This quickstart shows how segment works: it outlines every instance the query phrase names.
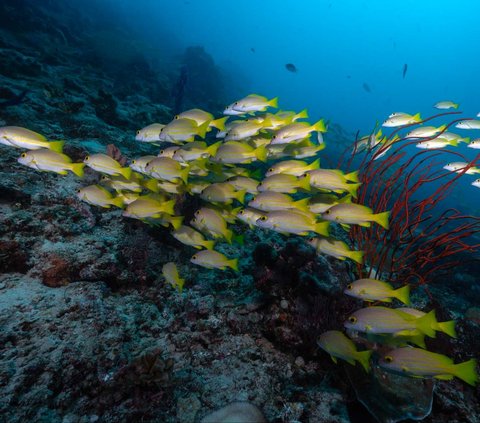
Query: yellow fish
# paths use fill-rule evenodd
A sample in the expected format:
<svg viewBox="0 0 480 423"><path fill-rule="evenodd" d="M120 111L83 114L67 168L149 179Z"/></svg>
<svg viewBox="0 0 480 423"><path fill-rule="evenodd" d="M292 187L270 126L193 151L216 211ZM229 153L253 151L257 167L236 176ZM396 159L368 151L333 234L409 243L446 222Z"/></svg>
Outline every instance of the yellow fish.
<svg viewBox="0 0 480 423"><path fill-rule="evenodd" d="M84 174L84 163L72 163L71 159L64 154L55 152L47 149L42 149L38 150L31 150L21 154L18 160L19 163L40 171L51 171L62 175L66 175L68 170L81 178Z"/></svg>
<svg viewBox="0 0 480 423"><path fill-rule="evenodd" d="M201 193L199 197L206 201L227 204L231 204L234 198L243 204L246 190L236 191L234 186L227 182L223 182L221 183L214 183L207 186Z"/></svg>
<svg viewBox="0 0 480 423"><path fill-rule="evenodd" d="M195 120L183 118L179 118L172 121L160 130L159 140L175 143L189 142L194 140L195 136L199 136L201 138L205 138L206 132L209 126L209 122L206 122L199 126Z"/></svg>
<svg viewBox="0 0 480 423"><path fill-rule="evenodd" d="M357 224L366 227L370 227L371 223L369 222L375 222L385 229L389 229L389 220L390 212L388 211L376 214L369 208L359 204L346 203L334 205L322 214L323 219L343 224Z"/></svg>
<svg viewBox="0 0 480 423"><path fill-rule="evenodd" d="M123 208L124 202L122 198L118 197L114 198L112 194L108 191L102 187L98 185L91 185L76 190L77 196L80 200L84 201L92 205L109 208L113 205L120 208Z"/></svg>
<svg viewBox="0 0 480 423"><path fill-rule="evenodd" d="M141 129L136 132L135 140L142 142L151 142L155 143L160 141L160 132L166 125L158 123L154 123Z"/></svg>
<svg viewBox="0 0 480 423"><path fill-rule="evenodd" d="M152 218L161 218L165 214L174 215L175 199L168 201L160 201L149 195L140 197L136 200L128 205L124 211L122 216L139 219Z"/></svg>
<svg viewBox="0 0 480 423"><path fill-rule="evenodd" d="M305 191L310 191L311 187L308 178L299 178L293 175L285 174L275 174L266 178L258 184L258 191L261 192L269 191L274 192L294 194L298 192L299 188Z"/></svg>
<svg viewBox="0 0 480 423"><path fill-rule="evenodd" d="M193 263L209 269L217 268L216 269L224 270L228 267L232 268L234 271L238 272L238 258L229 259L224 255L214 250L203 250L198 252L189 260Z"/></svg>
<svg viewBox="0 0 480 423"><path fill-rule="evenodd" d="M188 226L182 225L172 233L172 236L183 244L191 246L198 249L204 248L209 249L213 249L216 241L210 241L205 239L203 235L199 232Z"/></svg>
<svg viewBox="0 0 480 423"><path fill-rule="evenodd" d="M169 263L164 264L162 268L162 274L168 283L172 286L177 289L181 295L183 288L185 281L184 279L180 278L178 270L175 263L171 262L167 262Z"/></svg>
<svg viewBox="0 0 480 423"><path fill-rule="evenodd" d="M347 244L341 240L337 240L329 238L311 238L308 242L317 252L331 256L344 261L347 257L354 261L361 264L363 263L363 251L358 251L350 250Z"/></svg>
<svg viewBox="0 0 480 423"><path fill-rule="evenodd" d="M227 224L223 216L216 210L207 207L203 207L195 212L194 218L190 222L195 228L202 232L210 235L215 238L224 238L230 243L232 242L233 232L227 228Z"/></svg>
<svg viewBox="0 0 480 423"><path fill-rule="evenodd" d="M407 305L410 303L409 297L410 293L410 289L408 285L395 289L388 283L377 279L366 278L357 280L349 284L345 290L344 293L350 296L371 302L375 301L392 302L392 298L395 298ZM421 315L416 317L422 317Z"/></svg>
<svg viewBox="0 0 480 423"><path fill-rule="evenodd" d="M49 149L56 152L61 153L65 142L63 141L48 141L47 138L40 134L22 127L11 126L0 127L0 144L31 150L36 150L44 148Z"/></svg>
<svg viewBox="0 0 480 423"><path fill-rule="evenodd" d="M209 127L213 127L220 130L224 130L226 120L229 118L227 117L220 118L215 120L213 115L211 113L204 111L200 109L189 109L191 110L184 111L180 113L173 118L180 119L184 118L193 120L197 123L198 127L208 121Z"/></svg>
<svg viewBox="0 0 480 423"><path fill-rule="evenodd" d="M309 136L311 132L317 131L318 132L326 132L326 127L323 119L312 125L306 122L295 122L287 125L279 129L276 133L272 138L272 144L281 144L290 143L299 140L303 139Z"/></svg>
<svg viewBox="0 0 480 423"><path fill-rule="evenodd" d="M189 166L182 167L182 165L178 162L173 159L166 157L157 157L148 163L145 169L148 175L154 178L166 181L173 182L178 182L181 180L186 184L188 180L189 170Z"/></svg>
<svg viewBox="0 0 480 423"><path fill-rule="evenodd" d="M304 212L292 209L289 210L273 211L259 218L256 223L259 227L271 229L277 232L287 234L306 235L310 232L314 232L324 236L329 236L328 232L329 222L316 222L314 216L311 216Z"/></svg>
<svg viewBox="0 0 480 423"><path fill-rule="evenodd" d="M299 176L303 175L307 172L318 169L320 165L320 159L318 159L311 163L312 164L307 164L306 162L298 160L292 160L282 161L275 164L269 168L265 175L267 177L277 174L286 174L290 175Z"/></svg>
<svg viewBox="0 0 480 423"><path fill-rule="evenodd" d="M89 167L96 171L110 175L122 175L124 178L129 179L132 173L132 169L128 167L129 168L123 168L118 161L107 155L100 153L91 155L87 155L84 160L84 163Z"/></svg>

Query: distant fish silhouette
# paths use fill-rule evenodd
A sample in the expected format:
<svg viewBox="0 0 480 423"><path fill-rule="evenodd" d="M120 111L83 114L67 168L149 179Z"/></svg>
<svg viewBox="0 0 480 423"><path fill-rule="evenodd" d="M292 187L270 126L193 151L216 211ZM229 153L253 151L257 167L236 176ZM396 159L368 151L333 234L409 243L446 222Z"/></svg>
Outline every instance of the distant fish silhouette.
<svg viewBox="0 0 480 423"><path fill-rule="evenodd" d="M405 78L408 68L408 64L405 63L403 69L403 79Z"/></svg>
<svg viewBox="0 0 480 423"><path fill-rule="evenodd" d="M255 53L255 48L252 47L250 48L251 52Z"/></svg>
<svg viewBox="0 0 480 423"><path fill-rule="evenodd" d="M295 65L291 63L287 63L285 66L286 69L291 72L296 73L297 71L297 69Z"/></svg>
<svg viewBox="0 0 480 423"><path fill-rule="evenodd" d="M364 90L369 93L371 93L371 89L367 83L363 83L363 85L362 85Z"/></svg>

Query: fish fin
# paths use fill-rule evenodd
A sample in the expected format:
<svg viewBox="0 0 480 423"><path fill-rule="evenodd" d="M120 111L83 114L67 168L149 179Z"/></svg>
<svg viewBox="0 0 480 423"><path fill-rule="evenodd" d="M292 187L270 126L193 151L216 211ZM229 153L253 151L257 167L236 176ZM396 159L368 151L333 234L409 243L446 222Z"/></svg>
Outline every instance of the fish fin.
<svg viewBox="0 0 480 423"><path fill-rule="evenodd" d="M395 298L396 298L403 303L407 305L410 305L409 294L410 296L410 289L409 285L405 285L405 286L400 288L396 290L394 290Z"/></svg>
<svg viewBox="0 0 480 423"><path fill-rule="evenodd" d="M150 179L148 180L143 182L142 185L149 190L155 193L157 193L159 192L158 181L155 179Z"/></svg>
<svg viewBox="0 0 480 423"><path fill-rule="evenodd" d="M305 191L311 191L312 189L310 182L311 177L310 174L306 173L305 176L306 177L297 178L297 179L299 183L299 187Z"/></svg>
<svg viewBox="0 0 480 423"><path fill-rule="evenodd" d="M176 200L174 199L166 202L164 202L162 204L162 212L169 215L174 215L174 209L176 202Z"/></svg>
<svg viewBox="0 0 480 423"><path fill-rule="evenodd" d="M441 126L437 128L439 132L445 131L444 130L448 127L446 126L448 125L445 124L441 125Z"/></svg>
<svg viewBox="0 0 480 423"><path fill-rule="evenodd" d="M267 160L268 151L265 145L263 145L259 147L254 151L255 156L258 160L262 162L266 162Z"/></svg>
<svg viewBox="0 0 480 423"><path fill-rule="evenodd" d="M245 200L246 190L240 190L235 193L234 198L236 198L239 202L243 204Z"/></svg>
<svg viewBox="0 0 480 423"><path fill-rule="evenodd" d="M274 108L278 108L278 97L276 97L268 101L267 105Z"/></svg>
<svg viewBox="0 0 480 423"><path fill-rule="evenodd" d="M309 207L308 206L309 202L309 198L305 198L297 201L294 201L293 204L295 208L296 209L307 212L309 211Z"/></svg>
<svg viewBox="0 0 480 423"><path fill-rule="evenodd" d="M464 138L460 138L456 141L460 142L469 143L470 141L470 137L466 137Z"/></svg>
<svg viewBox="0 0 480 423"><path fill-rule="evenodd" d="M363 262L364 251L351 251L348 253L348 257L352 260L360 264L364 263Z"/></svg>
<svg viewBox="0 0 480 423"><path fill-rule="evenodd" d="M350 232L350 225L341 223L340 225L344 230L348 232L349 230Z"/></svg>
<svg viewBox="0 0 480 423"><path fill-rule="evenodd" d="M206 152L212 156L216 156L215 155L217 151L220 146L221 144L222 146L222 141L219 141L209 146L206 150Z"/></svg>
<svg viewBox="0 0 480 423"><path fill-rule="evenodd" d="M389 228L389 221L390 211L386 211L386 212L379 213L374 215L375 217L375 221L381 226L385 229L388 230Z"/></svg>
<svg viewBox="0 0 480 423"><path fill-rule="evenodd" d="M186 186L187 182L188 184L189 171L190 169L188 165L187 167L186 167L180 171L180 177Z"/></svg>
<svg viewBox="0 0 480 423"><path fill-rule="evenodd" d="M221 131L224 131L225 129L225 125L226 121L228 118L228 116L225 117L210 121L209 126L213 127Z"/></svg>
<svg viewBox="0 0 480 423"><path fill-rule="evenodd" d="M412 120L418 123L419 122L422 120L420 113L415 114L413 117L412 115Z"/></svg>
<svg viewBox="0 0 480 423"><path fill-rule="evenodd" d="M208 250L213 250L215 243L215 241L211 240L205 240L204 242L203 240L202 246Z"/></svg>
<svg viewBox="0 0 480 423"><path fill-rule="evenodd" d="M315 170L320 168L320 158L318 158L307 167L306 170Z"/></svg>
<svg viewBox="0 0 480 423"><path fill-rule="evenodd" d="M73 163L71 166L71 170L75 175L79 177L83 177L84 175L84 168L85 164L83 163Z"/></svg>
<svg viewBox="0 0 480 423"><path fill-rule="evenodd" d="M233 231L229 229L226 229L224 236L224 237L230 245L232 243Z"/></svg>
<svg viewBox="0 0 480 423"><path fill-rule="evenodd" d="M454 319L449 321L442 322L438 322L438 330L445 333L446 334L453 338L457 338L455 327L455 323Z"/></svg>
<svg viewBox="0 0 480 423"><path fill-rule="evenodd" d="M183 216L173 216L169 217L169 222L175 230L178 230L181 226L183 222Z"/></svg>
<svg viewBox="0 0 480 423"><path fill-rule="evenodd" d="M426 335L433 338L435 337L435 330L432 328L438 324L436 319L435 310L431 310L430 312L420 318L419 317L416 321L417 329L424 333Z"/></svg>
<svg viewBox="0 0 480 423"><path fill-rule="evenodd" d="M425 335L421 333L417 334L419 335L412 335L408 341L421 348L426 349L425 339Z"/></svg>
<svg viewBox="0 0 480 423"><path fill-rule="evenodd" d="M124 206L124 202L122 198L120 197L116 197L111 200L111 204L119 208L123 208Z"/></svg>
<svg viewBox="0 0 480 423"><path fill-rule="evenodd" d="M233 270L237 272L239 271L238 266L238 258L233 258L235 259L228 260L227 265L233 269Z"/></svg>
<svg viewBox="0 0 480 423"><path fill-rule="evenodd" d="M327 129L325 123L323 119L321 119L313 125L312 124L312 129L319 132L323 132L323 133L327 132Z"/></svg>
<svg viewBox="0 0 480 423"><path fill-rule="evenodd" d="M367 350L369 351L365 351L357 352L356 359L363 367L367 373L369 372L370 368L370 358L373 352L372 350Z"/></svg>
<svg viewBox="0 0 480 423"><path fill-rule="evenodd" d="M360 225L358 226L365 227L370 227L371 225L371 223L369 222L361 222L356 224Z"/></svg>
<svg viewBox="0 0 480 423"><path fill-rule="evenodd" d="M61 140L57 141L51 141L48 146L49 149L55 152L62 153L63 151L63 147L65 143L65 141Z"/></svg>
<svg viewBox="0 0 480 423"><path fill-rule="evenodd" d="M314 232L320 235L328 237L329 236L329 232L328 230L330 222L326 221L315 223Z"/></svg>
<svg viewBox="0 0 480 423"><path fill-rule="evenodd" d="M203 125L198 126L197 131L197 135L201 138L205 138L206 133L209 127L210 122L207 121L202 124Z"/></svg>
<svg viewBox="0 0 480 423"><path fill-rule="evenodd" d="M437 375L433 376L437 379L442 380L451 380L455 377L454 376L449 374L445 374L443 375Z"/></svg>
<svg viewBox="0 0 480 423"><path fill-rule="evenodd" d="M452 139L452 140L448 142L448 144L455 147L458 146L458 140L456 139Z"/></svg>
<svg viewBox="0 0 480 423"><path fill-rule="evenodd" d="M345 189L346 189L351 196L356 199L357 197L357 192L358 188L363 184L361 183L353 183L351 184L347 184Z"/></svg>
<svg viewBox="0 0 480 423"><path fill-rule="evenodd" d="M358 175L358 171L355 171L344 175L344 178L348 181L357 183L359 182Z"/></svg>
<svg viewBox="0 0 480 423"><path fill-rule="evenodd" d="M119 170L119 172L120 174L126 178L124 179L130 180L132 173L132 169L128 167L126 167Z"/></svg>
<svg viewBox="0 0 480 423"><path fill-rule="evenodd" d="M461 379L470 385L475 386L480 380L478 375L476 371L476 359L471 359L467 361L453 366L453 371L455 376Z"/></svg>
<svg viewBox="0 0 480 423"><path fill-rule="evenodd" d="M308 118L308 113L307 109L305 109L295 115L293 118L293 121L295 121L299 119Z"/></svg>

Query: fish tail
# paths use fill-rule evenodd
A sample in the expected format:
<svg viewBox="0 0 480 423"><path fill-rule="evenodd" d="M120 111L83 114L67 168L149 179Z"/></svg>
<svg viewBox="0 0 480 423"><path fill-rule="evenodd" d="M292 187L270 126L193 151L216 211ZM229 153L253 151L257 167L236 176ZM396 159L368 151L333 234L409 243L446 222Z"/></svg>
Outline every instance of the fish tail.
<svg viewBox="0 0 480 423"><path fill-rule="evenodd" d="M124 200L120 197L116 197L111 200L111 204L119 208L123 208L124 206Z"/></svg>
<svg viewBox="0 0 480 423"><path fill-rule="evenodd" d="M309 165L306 169L307 170L315 170L320 168L320 158L318 158Z"/></svg>
<svg viewBox="0 0 480 423"><path fill-rule="evenodd" d="M460 138L456 141L460 142L469 143L470 141L470 137L466 137L464 138Z"/></svg>
<svg viewBox="0 0 480 423"><path fill-rule="evenodd" d="M299 186L301 188L306 191L311 191L312 188L310 182L311 177L310 174L305 174L305 177L301 178L298 178Z"/></svg>
<svg viewBox="0 0 480 423"><path fill-rule="evenodd" d="M60 140L57 141L51 141L48 146L49 149L55 152L62 153L63 151L63 147L66 141Z"/></svg>
<svg viewBox="0 0 480 423"><path fill-rule="evenodd" d="M213 250L215 243L215 241L211 240L206 240L202 242L202 246L206 248L208 250Z"/></svg>
<svg viewBox="0 0 480 423"><path fill-rule="evenodd" d="M197 135L201 138L205 138L206 133L209 127L210 122L207 121L202 124L203 125L198 126L197 131Z"/></svg>
<svg viewBox="0 0 480 423"><path fill-rule="evenodd" d="M183 222L183 216L171 216L169 219L169 223L171 224L174 229L174 230L178 230L181 226Z"/></svg>
<svg viewBox="0 0 480 423"><path fill-rule="evenodd" d="M438 322L438 330L445 333L446 334L453 338L457 338L455 327L455 323L454 319L449 321L442 322Z"/></svg>
<svg viewBox="0 0 480 423"><path fill-rule="evenodd" d="M444 131L447 127L447 126L448 125L445 124L441 125L439 128L438 126L438 131L440 132Z"/></svg>
<svg viewBox="0 0 480 423"><path fill-rule="evenodd" d="M245 200L246 190L240 190L236 192L234 197L241 203L243 204Z"/></svg>
<svg viewBox="0 0 480 423"><path fill-rule="evenodd" d="M222 141L219 141L209 146L206 150L206 152L212 156L216 156L215 155L218 149L222 143Z"/></svg>
<svg viewBox="0 0 480 423"><path fill-rule="evenodd" d="M357 183L359 182L358 175L358 171L355 171L344 175L345 180L350 181L348 182L353 182Z"/></svg>
<svg viewBox="0 0 480 423"><path fill-rule="evenodd" d="M232 243L233 231L229 229L226 229L224 236L228 243L230 244Z"/></svg>
<svg viewBox="0 0 480 423"><path fill-rule="evenodd" d="M325 123L323 119L321 119L312 126L312 129L319 132L323 132L323 133L327 132L327 129Z"/></svg>
<svg viewBox="0 0 480 423"><path fill-rule="evenodd" d="M255 149L254 153L258 160L263 161L261 162L266 162L267 160L268 151L265 145L263 145Z"/></svg>
<svg viewBox="0 0 480 423"><path fill-rule="evenodd" d="M424 333L426 335L433 338L435 337L435 330L432 328L437 325L437 322L435 314L435 310L432 310L424 316L421 317L416 320L417 329Z"/></svg>
<svg viewBox="0 0 480 423"><path fill-rule="evenodd" d="M296 209L307 212L309 211L309 207L308 206L309 202L309 198L306 198L292 202L295 208Z"/></svg>
<svg viewBox="0 0 480 423"><path fill-rule="evenodd" d="M372 354L373 350L369 350L365 351L357 352L356 357L357 361L360 363L367 373L369 372L370 368L370 358Z"/></svg>
<svg viewBox="0 0 480 423"><path fill-rule="evenodd" d="M388 230L389 228L389 221L390 211L386 211L386 212L379 213L374 215L375 219L376 222L385 229Z"/></svg>
<svg viewBox="0 0 480 423"><path fill-rule="evenodd" d="M75 163L71 164L71 170L75 175L79 177L83 177L84 175L84 168L85 164L83 163Z"/></svg>
<svg viewBox="0 0 480 423"><path fill-rule="evenodd" d="M158 181L154 179L149 179L143 183L143 186L149 190L155 193L158 193L159 191L158 185Z"/></svg>
<svg viewBox="0 0 480 423"><path fill-rule="evenodd" d="M410 342L417 346L421 348L426 349L425 339L425 335L423 333L419 333L419 334L411 336L409 340L409 342Z"/></svg>
<svg viewBox="0 0 480 423"><path fill-rule="evenodd" d="M305 109L295 115L293 119L293 121L295 121L299 119L308 118L308 113L307 109Z"/></svg>
<svg viewBox="0 0 480 423"><path fill-rule="evenodd" d="M357 192L358 188L363 184L359 183L351 183L353 184L348 184L346 185L346 189L352 197L356 199L357 197Z"/></svg>
<svg viewBox="0 0 480 423"><path fill-rule="evenodd" d="M420 113L415 114L412 118L412 120L416 122L420 122L422 119Z"/></svg>
<svg viewBox="0 0 480 423"><path fill-rule="evenodd" d="M313 231L318 234L327 237L329 236L329 232L328 230L330 222L326 221L324 221L316 223Z"/></svg>
<svg viewBox="0 0 480 423"><path fill-rule="evenodd" d="M453 105L452 105L454 109L458 109L459 107L459 103L453 103Z"/></svg>
<svg viewBox="0 0 480 423"><path fill-rule="evenodd" d="M364 251L360 251L351 251L348 253L348 257L354 261L360 264L364 263L363 262Z"/></svg>
<svg viewBox="0 0 480 423"><path fill-rule="evenodd" d="M267 105L274 108L278 108L278 97L276 97L268 101Z"/></svg>
<svg viewBox="0 0 480 423"><path fill-rule="evenodd" d="M124 167L126 168L122 168L119 172L121 173L121 175L125 177L125 179L129 180L131 177L132 173L132 169L128 167Z"/></svg>
<svg viewBox="0 0 480 423"><path fill-rule="evenodd" d="M238 266L238 258L235 258L227 261L227 266L231 267L234 271L238 272L239 271Z"/></svg>
<svg viewBox="0 0 480 423"><path fill-rule="evenodd" d="M454 365L453 366L453 371L454 375L462 380L472 386L479 382L479 377L476 371L476 361L477 360L473 359L468 360L468 361Z"/></svg>
<svg viewBox="0 0 480 423"><path fill-rule="evenodd" d="M405 285L405 286L398 289L394 291L394 295L398 300L407 305L411 304L410 303L409 294L410 296L410 289L409 285Z"/></svg>
<svg viewBox="0 0 480 423"><path fill-rule="evenodd" d="M458 146L458 141L460 141L456 139L452 139L448 144L455 147Z"/></svg>
<svg viewBox="0 0 480 423"><path fill-rule="evenodd" d="M209 124L209 126L213 127L221 131L224 131L225 129L225 125L226 121L228 118L228 116L214 120L212 120Z"/></svg>
<svg viewBox="0 0 480 423"><path fill-rule="evenodd" d="M188 182L189 172L189 168L188 166L186 167L180 171L180 177L185 184L189 183Z"/></svg>

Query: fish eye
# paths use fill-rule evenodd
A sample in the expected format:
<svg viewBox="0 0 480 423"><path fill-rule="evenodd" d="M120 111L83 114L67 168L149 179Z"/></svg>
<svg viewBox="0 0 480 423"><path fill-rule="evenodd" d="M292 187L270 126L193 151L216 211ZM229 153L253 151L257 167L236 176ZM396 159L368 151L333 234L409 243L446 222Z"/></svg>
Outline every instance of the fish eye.
<svg viewBox="0 0 480 423"><path fill-rule="evenodd" d="M162 132L164 128L162 128L161 127L160 132Z"/></svg>
<svg viewBox="0 0 480 423"><path fill-rule="evenodd" d="M76 189L76 192L79 193L80 193L81 190L80 189Z"/></svg>
<svg viewBox="0 0 480 423"><path fill-rule="evenodd" d="M197 217L200 213L200 210L198 210L194 213Z"/></svg>
<svg viewBox="0 0 480 423"><path fill-rule="evenodd" d="M90 159L89 155L88 157L87 155L84 160L87 161Z"/></svg>
<svg viewBox="0 0 480 423"><path fill-rule="evenodd" d="M234 105L238 105L238 102L235 102Z"/></svg>
<svg viewBox="0 0 480 423"><path fill-rule="evenodd" d="M140 134L140 130L137 130L136 134L139 135Z"/></svg>
<svg viewBox="0 0 480 423"><path fill-rule="evenodd" d="M350 290L352 290L353 287L352 284L348 284L350 285L347 285L347 289Z"/></svg>
<svg viewBox="0 0 480 423"><path fill-rule="evenodd" d="M261 216L260 219L262 221L266 221L267 219L267 217L265 216Z"/></svg>
<svg viewBox="0 0 480 423"><path fill-rule="evenodd" d="M23 158L27 157L26 156L26 153L22 153L21 156Z"/></svg>
<svg viewBox="0 0 480 423"><path fill-rule="evenodd" d="M275 135L271 138L274 139L278 138L277 137L277 135Z"/></svg>
<svg viewBox="0 0 480 423"><path fill-rule="evenodd" d="M191 258L194 260L198 259L197 258L197 255L195 255Z"/></svg>
<svg viewBox="0 0 480 423"><path fill-rule="evenodd" d="M357 318L354 316L350 316L348 319L349 322L353 324L357 322Z"/></svg>
<svg viewBox="0 0 480 423"><path fill-rule="evenodd" d="M135 164L136 162L136 160L132 160L132 164Z"/></svg>
<svg viewBox="0 0 480 423"><path fill-rule="evenodd" d="M325 214L329 214L330 212L330 211L328 208L325 212Z"/></svg>
<svg viewBox="0 0 480 423"><path fill-rule="evenodd" d="M274 170L275 169L271 168L267 171L269 172L273 172Z"/></svg>
<svg viewBox="0 0 480 423"><path fill-rule="evenodd" d="M243 215L244 214L244 210L240 210L239 213L239 214Z"/></svg>
<svg viewBox="0 0 480 423"><path fill-rule="evenodd" d="M390 363L393 362L393 357L391 356L386 356L385 355L384 360L386 363Z"/></svg>
<svg viewBox="0 0 480 423"><path fill-rule="evenodd" d="M176 115L175 114L174 119L179 119L179 117L180 116Z"/></svg>

